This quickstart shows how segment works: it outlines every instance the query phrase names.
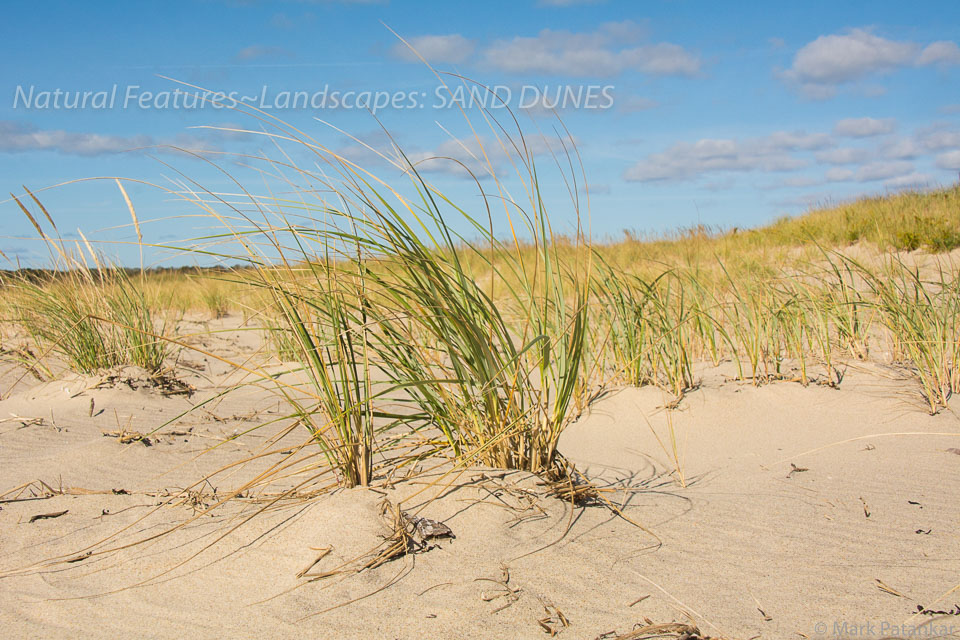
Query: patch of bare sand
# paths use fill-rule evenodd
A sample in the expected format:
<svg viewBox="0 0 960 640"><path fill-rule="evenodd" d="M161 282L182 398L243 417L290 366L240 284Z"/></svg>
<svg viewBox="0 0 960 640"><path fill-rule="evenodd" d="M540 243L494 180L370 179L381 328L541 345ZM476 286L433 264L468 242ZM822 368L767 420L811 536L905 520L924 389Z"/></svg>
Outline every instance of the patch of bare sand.
<svg viewBox="0 0 960 640"><path fill-rule="evenodd" d="M239 501L148 543L68 564L42 566L44 559L76 553L112 535L117 547L188 521L198 504L163 504L157 490L185 486L205 472L264 447L264 433L244 433L252 420L266 422L277 408L270 393L251 389L209 408L217 419L194 412L191 435L161 439L150 447L101 435L126 420L144 433L221 388L197 375L193 398L125 388L77 390L62 381L22 389L0 403L0 416L54 417L39 424L0 423L0 489L38 480L103 492L0 504L0 626L8 637L479 637L546 638L540 619L566 637L593 638L610 631L626 632L646 616L659 623L692 615L706 634L745 638L817 637L818 622L899 623L959 582L960 456L946 450L960 446L960 421L950 412L928 417L911 396L914 384L865 370L848 374L840 390L784 382L756 387L712 377L671 414L687 486L682 487L654 433L667 442L666 398L653 389L624 389L601 400L562 437L561 450L630 518L650 528L658 540L600 505L572 510L526 474L474 470L444 478L435 474L396 484L387 496L411 512L447 523L457 538L362 573L310 582L296 576L328 546L332 550L312 571L327 571L375 549L387 532L378 514L382 494L360 488L263 510L265 502ZM62 512L64 516L28 522L33 515ZM89 416L90 397L105 413ZM242 481L242 474L224 479L222 488ZM563 629L556 608L571 625ZM198 456L217 441L222 447Z"/></svg>

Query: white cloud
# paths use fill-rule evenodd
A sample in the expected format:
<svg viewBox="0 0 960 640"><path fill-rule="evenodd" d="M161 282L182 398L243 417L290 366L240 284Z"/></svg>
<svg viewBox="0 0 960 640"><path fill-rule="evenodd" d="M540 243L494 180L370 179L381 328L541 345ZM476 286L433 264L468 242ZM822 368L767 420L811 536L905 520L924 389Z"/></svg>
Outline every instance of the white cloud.
<svg viewBox="0 0 960 640"><path fill-rule="evenodd" d="M728 177L718 180L705 183L701 185L703 189L713 192L727 191L735 187L737 182L732 176L728 176Z"/></svg>
<svg viewBox="0 0 960 640"><path fill-rule="evenodd" d="M637 71L658 75L693 75L700 71L701 64L699 56L674 43L641 43L646 31L634 21L627 21L605 24L594 31L574 33L569 31L544 29L535 37L517 37L493 42L484 52L484 62L491 68L504 72L586 76L614 76L627 71Z"/></svg>
<svg viewBox="0 0 960 640"><path fill-rule="evenodd" d="M647 28L631 20L604 24L592 31L580 32L545 29L535 36L495 40L482 49L482 64L495 70L513 73L535 73L597 77L615 76L627 71L636 71L656 75L694 75L700 71L701 63L699 56L679 45L666 42L654 43L646 41ZM430 62L460 63L469 59L476 49L476 43L459 34L436 34L408 38L410 45ZM390 48L391 56L405 61L419 62L418 56L401 42ZM557 0L550 6L567 6L572 0Z"/></svg>
<svg viewBox="0 0 960 640"><path fill-rule="evenodd" d="M426 173L443 173L461 176L472 175L479 179L485 179L495 175L500 175L505 171L513 171L513 165L521 166L521 161L508 141L499 142L491 137L481 136L479 140L475 137L460 139L447 139L431 150L406 152L407 159L415 165L418 171ZM526 151L533 157L552 154L562 157L565 148L570 151L573 146L579 144L574 138L545 138L541 136L532 136L525 139Z"/></svg>
<svg viewBox="0 0 960 640"><path fill-rule="evenodd" d="M811 100L818 101L826 100L837 96L837 90L835 86L831 85L807 83L800 86L800 92L807 98Z"/></svg>
<svg viewBox="0 0 960 640"><path fill-rule="evenodd" d="M960 64L960 48L955 42L949 41L939 41L930 44L924 48L916 62L917 64L922 66L938 64L941 65L955 65Z"/></svg>
<svg viewBox="0 0 960 640"><path fill-rule="evenodd" d="M769 183L759 185L759 188L766 190L774 190L784 188L804 188L819 185L823 183L823 179L814 178L806 176L795 176L786 178Z"/></svg>
<svg viewBox="0 0 960 640"><path fill-rule="evenodd" d="M960 150L959 150L942 153L936 156L936 166L939 168L949 170L960 170Z"/></svg>
<svg viewBox="0 0 960 640"><path fill-rule="evenodd" d="M923 147L913 138L902 138L886 142L879 149L879 155L887 159L911 159L919 156L924 153Z"/></svg>
<svg viewBox="0 0 960 640"><path fill-rule="evenodd" d="M926 187L934 183L934 179L931 175L914 172L906 175L890 179L884 181L883 186L889 189L914 189Z"/></svg>
<svg viewBox="0 0 960 640"><path fill-rule="evenodd" d="M391 49L391 54L395 57L408 62L420 62L419 54L429 62L434 63L460 63L467 59L474 51L475 45L472 41L459 34L449 34L447 35L426 35L408 38L407 41L416 52L412 51L407 45L401 42L394 45Z"/></svg>
<svg viewBox="0 0 960 640"><path fill-rule="evenodd" d="M919 129L911 135L884 139L872 152L877 159L896 160L906 160L925 157L937 152L960 150L960 130L956 129L949 123L939 123Z"/></svg>
<svg viewBox="0 0 960 640"><path fill-rule="evenodd" d="M862 118L855 118L843 119L837 122L834 127L834 134L840 136L860 138L880 135L892 132L896 127L896 120L892 118L880 119L866 117Z"/></svg>
<svg viewBox="0 0 960 640"><path fill-rule="evenodd" d="M863 165L855 170L836 167L828 170L825 174L825 179L829 182L848 182L852 181L867 182L882 180L898 179L913 173L914 169L912 163L901 161L879 161Z"/></svg>
<svg viewBox="0 0 960 640"><path fill-rule="evenodd" d="M590 194L595 195L608 195L612 193L612 188L610 184L604 183L598 183L596 184L589 184L587 188L588 188Z"/></svg>
<svg viewBox="0 0 960 640"><path fill-rule="evenodd" d="M808 165L807 160L791 155L791 151L823 149L833 143L828 135L782 132L776 132L765 137L742 139L702 139L693 143L680 142L659 153L651 154L628 169L624 174L624 180L643 182L689 179L716 172L777 171L792 171Z"/></svg>
<svg viewBox="0 0 960 640"><path fill-rule="evenodd" d="M804 46L796 53L790 72L800 83L831 84L850 81L868 73L886 71L909 63L917 53L917 46L913 43L888 40L863 29L854 29L841 35L836 34L821 36Z"/></svg>
<svg viewBox="0 0 960 640"><path fill-rule="evenodd" d="M816 153L815 157L818 162L834 165L857 164L864 162L873 155L871 151L863 148L847 147L823 151Z"/></svg>
<svg viewBox="0 0 960 640"><path fill-rule="evenodd" d="M917 66L960 64L960 47L953 41L939 41L931 43L924 47L916 42L891 40L877 35L869 29L855 28L841 34L823 35L800 48L795 55L791 67L781 74L785 79L797 85L806 96L815 99L825 99L835 95L837 85L859 80L869 75L889 72L902 67Z"/></svg>
<svg viewBox="0 0 960 640"><path fill-rule="evenodd" d="M825 179L830 182L838 182L849 181L853 179L855 175L854 170L839 168L832 168L825 173Z"/></svg>
<svg viewBox="0 0 960 640"><path fill-rule="evenodd" d="M925 149L935 151L947 149L960 149L960 130L954 130L944 126L940 125L931 127L919 132L917 137Z"/></svg>
<svg viewBox="0 0 960 640"><path fill-rule="evenodd" d="M808 134L801 132L790 132L778 131L762 138L756 139L758 146L771 151L786 150L814 150L826 148L833 144L833 140L828 134L820 133Z"/></svg>
<svg viewBox="0 0 960 640"><path fill-rule="evenodd" d="M187 134L181 134L167 140L157 140L147 135L121 136L84 132L70 132L62 130L41 130L30 124L8 121L0 121L0 153L13 153L39 151L52 151L70 155L93 156L124 152L147 147L159 148L167 145L185 149L209 149L218 147L216 140L219 136L214 133L199 137Z"/></svg>
<svg viewBox="0 0 960 640"><path fill-rule="evenodd" d="M60 130L41 130L29 125L8 121L0 121L0 152L17 152L50 150L73 155L90 156L120 152L151 145L154 141L149 136L141 135L127 137L121 136L71 132Z"/></svg>
<svg viewBox="0 0 960 640"><path fill-rule="evenodd" d="M702 177L742 172L792 172L815 164L824 172L819 180L799 173L759 185L763 189L802 188L826 182L874 183L883 181L886 186L899 188L934 183L931 175L917 171L912 160L918 159L926 165L949 171L960 171L960 132L950 123L939 123L905 136L888 135L896 126L895 120L862 118L838 121L834 135L864 138L881 135L872 144L836 146L835 137L826 133L776 132L762 137L735 139L704 139L694 142L680 142L645 157L625 171L623 178L628 181L646 182L697 179Z"/></svg>
<svg viewBox="0 0 960 640"><path fill-rule="evenodd" d="M490 157L494 154L489 139L482 139L480 143L471 140L446 140L431 150L407 153L408 158L416 167L418 171L464 175L471 173L478 177L482 177L490 174L492 164L492 172L498 172L502 159L498 149L495 157ZM481 146L488 151L486 157L490 162L490 166L485 159Z"/></svg>
<svg viewBox="0 0 960 640"><path fill-rule="evenodd" d="M858 168L855 175L855 180L863 182L882 180L901 177L911 173L914 168L912 163L904 161L879 161L864 165Z"/></svg>

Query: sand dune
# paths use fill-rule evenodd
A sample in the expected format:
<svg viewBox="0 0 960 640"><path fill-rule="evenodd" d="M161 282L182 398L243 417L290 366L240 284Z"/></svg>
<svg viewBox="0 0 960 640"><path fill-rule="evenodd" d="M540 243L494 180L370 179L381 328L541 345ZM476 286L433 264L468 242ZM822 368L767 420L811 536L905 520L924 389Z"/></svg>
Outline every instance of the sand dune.
<svg viewBox="0 0 960 640"><path fill-rule="evenodd" d="M197 389L192 398L116 383L64 373L53 382L20 381L17 369L6 372L0 390L0 490L35 483L0 505L0 625L6 637L317 637L370 638L472 637L543 638L551 628L570 638L614 637L648 618L656 622L693 619L706 635L743 638L827 637L841 624L929 624L931 616L911 617L918 606L947 609L959 596L939 597L960 582L960 502L960 421L950 410L930 417L915 397L915 383L877 365L852 366L839 389L782 382L758 386L728 380L723 369L703 369L701 388L688 394L671 414L685 487L661 443L667 443L669 398L653 388L615 390L598 401L562 436L560 449L623 515L601 503L572 509L528 474L479 469L444 475L444 468L396 483L386 492L356 489L266 507L265 501L239 500L190 522L202 504L185 502L177 492L216 468L263 449L269 431L248 429L281 414L274 394L251 387L173 421L151 436L152 446L102 435L114 429L149 433L224 387L230 367L200 360L203 371L185 370L183 378ZM378 510L384 498L449 526L457 537L367 571L311 582L296 575L330 546L313 572L329 570L377 548L386 530ZM47 561L141 540L185 521L184 527L148 542L66 564ZM279 453L219 479L219 496L284 455ZM239 338L210 347L241 352L252 347ZM960 617L937 621L960 630ZM39 480L62 494L49 497ZM210 485L198 501L212 501ZM67 513L30 522L34 515Z"/></svg>

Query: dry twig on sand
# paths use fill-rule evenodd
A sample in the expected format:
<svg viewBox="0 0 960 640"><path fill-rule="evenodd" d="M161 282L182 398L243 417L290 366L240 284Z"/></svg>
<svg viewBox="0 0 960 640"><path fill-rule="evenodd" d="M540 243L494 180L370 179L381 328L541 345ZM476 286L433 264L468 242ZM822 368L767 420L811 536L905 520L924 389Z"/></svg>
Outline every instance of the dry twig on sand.
<svg viewBox="0 0 960 640"><path fill-rule="evenodd" d="M615 636L610 640L650 640L664 638L673 638L677 640L711 640L710 636L702 636L698 627L690 624L678 623L653 624L651 620L645 619L646 624L639 626L624 634Z"/></svg>

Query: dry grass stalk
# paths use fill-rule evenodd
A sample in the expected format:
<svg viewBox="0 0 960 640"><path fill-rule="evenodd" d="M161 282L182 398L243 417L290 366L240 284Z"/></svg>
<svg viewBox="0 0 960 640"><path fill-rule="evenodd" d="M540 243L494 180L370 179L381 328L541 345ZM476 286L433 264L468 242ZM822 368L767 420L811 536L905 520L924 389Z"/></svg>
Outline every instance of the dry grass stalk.
<svg viewBox="0 0 960 640"><path fill-rule="evenodd" d="M682 623L672 623L654 624L650 619L645 619L646 624L636 626L633 630L624 634L615 636L611 640L648 640L670 638L678 640L722 640L701 635L699 628L693 625Z"/></svg>
<svg viewBox="0 0 960 640"><path fill-rule="evenodd" d="M518 601L522 590L510 584L511 577L509 569L506 565L501 565L501 574L500 578L496 578L482 577L473 579L476 582L485 582L492 583L497 587L497 591L490 593L481 590L480 597L484 602L493 602L503 598L505 602L491 611L494 614L499 612L511 606Z"/></svg>
<svg viewBox="0 0 960 640"><path fill-rule="evenodd" d="M102 436L115 438L122 444L128 444L134 442L140 442L146 446L151 446L152 444L151 440L143 434L135 431L128 431L122 428L119 430L102 432Z"/></svg>
<svg viewBox="0 0 960 640"><path fill-rule="evenodd" d="M538 624L549 636L553 637L557 635L562 631L570 626L570 622L566 617L561 610L551 603L541 600L546 616L537 620Z"/></svg>

